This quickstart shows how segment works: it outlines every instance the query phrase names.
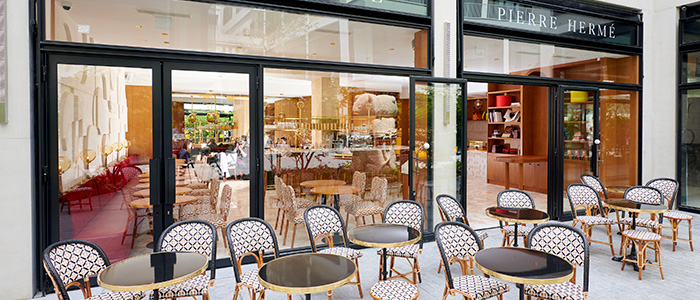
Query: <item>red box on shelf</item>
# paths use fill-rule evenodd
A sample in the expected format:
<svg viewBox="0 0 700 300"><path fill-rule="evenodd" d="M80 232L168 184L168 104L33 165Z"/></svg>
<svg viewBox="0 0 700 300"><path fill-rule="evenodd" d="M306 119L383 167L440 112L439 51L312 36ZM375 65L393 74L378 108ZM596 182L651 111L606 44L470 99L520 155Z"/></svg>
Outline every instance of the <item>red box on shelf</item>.
<svg viewBox="0 0 700 300"><path fill-rule="evenodd" d="M511 104L511 98L513 98L509 95L499 95L497 96L496 97L496 105L497 107L510 106Z"/></svg>

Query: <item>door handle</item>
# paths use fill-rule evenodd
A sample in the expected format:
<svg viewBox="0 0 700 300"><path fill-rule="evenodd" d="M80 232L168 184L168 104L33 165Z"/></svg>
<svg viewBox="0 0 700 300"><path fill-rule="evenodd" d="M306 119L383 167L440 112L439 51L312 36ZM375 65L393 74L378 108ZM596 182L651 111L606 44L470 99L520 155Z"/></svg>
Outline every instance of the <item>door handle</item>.
<svg viewBox="0 0 700 300"><path fill-rule="evenodd" d="M595 145L600 145L601 141L599 139L595 139L594 142Z"/></svg>

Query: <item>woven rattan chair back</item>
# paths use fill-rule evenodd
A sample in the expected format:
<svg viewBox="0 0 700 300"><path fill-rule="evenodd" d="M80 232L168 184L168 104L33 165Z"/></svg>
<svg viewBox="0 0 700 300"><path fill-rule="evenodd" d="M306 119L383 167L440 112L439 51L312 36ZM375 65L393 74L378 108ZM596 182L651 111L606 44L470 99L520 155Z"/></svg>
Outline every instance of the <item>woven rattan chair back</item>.
<svg viewBox="0 0 700 300"><path fill-rule="evenodd" d="M334 245L333 235L337 233L341 235L344 246L348 245L346 229L344 222L339 212L335 208L325 205L315 205L306 209L304 213L304 219L309 237L312 249L315 252L319 250L318 245L319 239L325 239L330 248Z"/></svg>
<svg viewBox="0 0 700 300"><path fill-rule="evenodd" d="M663 193L659 190L653 187L641 186L634 186L625 190L624 197L626 199L638 203L645 204L660 205L664 203L664 198Z"/></svg>
<svg viewBox="0 0 700 300"><path fill-rule="evenodd" d="M668 178L657 178L651 180L644 185L650 187L656 188L661 191L668 204L670 210L674 208L674 207L679 185L678 181L674 179Z"/></svg>
<svg viewBox="0 0 700 300"><path fill-rule="evenodd" d="M607 193L605 188L601 181L600 182L599 178L592 175L586 174L584 174L580 176L582 183L592 188L597 192L599 193L603 193L605 199L608 199Z"/></svg>
<svg viewBox="0 0 700 300"><path fill-rule="evenodd" d="M510 189L499 192L497 196L497 203L498 207L502 208L517 209L535 209L535 203L532 197L526 192L520 190Z"/></svg>
<svg viewBox="0 0 700 300"><path fill-rule="evenodd" d="M453 197L451 195L441 194L436 197L436 201L444 219L443 221L460 221L468 225L470 225L464 216L464 211L460 203Z"/></svg>
<svg viewBox="0 0 700 300"><path fill-rule="evenodd" d="M181 252L194 252L199 253L208 257L210 261L209 265L211 272L211 279L215 278L216 245L217 237L216 227L207 221L203 220L187 220L174 223L164 230L156 246L156 251Z"/></svg>
<svg viewBox="0 0 700 300"><path fill-rule="evenodd" d="M89 290L89 286L83 287L81 281L96 275L103 269L110 265L108 258L102 249L92 242L81 240L67 240L55 243L46 248L43 254L43 264L54 286L56 293L60 295L60 299L69 300L70 298L67 292L69 286L75 285Z"/></svg>
<svg viewBox="0 0 700 300"><path fill-rule="evenodd" d="M390 203L385 209L383 215L383 223L394 224L398 224L408 226L420 231L421 233L423 230L425 217L423 208L421 204L412 200L400 200ZM422 249L423 243L421 238L420 246Z"/></svg>
<svg viewBox="0 0 700 300"><path fill-rule="evenodd" d="M272 249L275 258L279 257L279 245L274 230L265 220L257 218L241 218L229 224L226 229L226 239L228 246L231 262L234 267L234 273L236 282L241 282L241 265L244 258L249 255L253 256L257 262L258 268L262 267L264 251Z"/></svg>
<svg viewBox="0 0 700 300"><path fill-rule="evenodd" d="M583 266L584 270L583 275L583 286L584 292L588 292L589 270L589 245L585 235L582 231L567 224L554 221L550 221L535 227L530 233L528 237L528 244L530 248L552 254L563 258L574 266Z"/></svg>
<svg viewBox="0 0 700 300"><path fill-rule="evenodd" d="M373 177L369 196L369 200L376 201L382 203L386 202L387 195L387 191L388 183L387 179L380 177Z"/></svg>
<svg viewBox="0 0 700 300"><path fill-rule="evenodd" d="M574 217L578 215L577 209L582 208L586 209L585 215L593 216L599 213L603 215L602 209L603 205L598 192L589 186L581 183L572 183L567 188L567 194Z"/></svg>
<svg viewBox="0 0 700 300"><path fill-rule="evenodd" d="M450 222L439 223L435 228L435 236L437 245L444 265L449 266L454 259L462 260L466 259L469 260L479 251L484 248L476 233L472 228L465 224L460 222ZM450 268L446 266L445 270L448 284L450 289L454 288L453 283L453 277Z"/></svg>

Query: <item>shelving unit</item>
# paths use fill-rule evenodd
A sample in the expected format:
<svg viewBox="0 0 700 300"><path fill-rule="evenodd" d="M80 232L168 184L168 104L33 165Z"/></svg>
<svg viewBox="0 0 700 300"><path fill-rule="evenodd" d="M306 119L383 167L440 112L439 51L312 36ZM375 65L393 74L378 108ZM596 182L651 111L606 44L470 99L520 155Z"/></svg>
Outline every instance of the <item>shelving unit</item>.
<svg viewBox="0 0 700 300"><path fill-rule="evenodd" d="M518 149L515 153L521 153L523 142L523 128L522 124L523 114L522 108L523 92L522 86L517 86L517 88L508 88L508 86L504 89L490 90L502 87L496 85L490 86L489 90L486 94L487 98L487 111L489 116L494 112L499 112L504 119L507 112L518 113L518 118L514 121L508 122L504 120L497 122L489 119L487 131L488 137L487 150L493 153L494 146L506 149ZM511 96L511 103L518 103L521 105L496 106L497 102L496 97L502 95L507 95ZM517 137L502 137L508 127L512 129L512 136L517 131ZM507 150L497 151L504 155L519 155L512 153L505 153ZM498 130L498 135L494 136L494 130Z"/></svg>

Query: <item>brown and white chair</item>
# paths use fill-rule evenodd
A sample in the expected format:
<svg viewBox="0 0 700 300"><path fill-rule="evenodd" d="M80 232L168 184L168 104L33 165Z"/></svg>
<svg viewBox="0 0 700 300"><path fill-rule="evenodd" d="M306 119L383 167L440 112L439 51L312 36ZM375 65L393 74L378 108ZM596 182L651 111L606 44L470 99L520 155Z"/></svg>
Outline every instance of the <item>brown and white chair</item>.
<svg viewBox="0 0 700 300"><path fill-rule="evenodd" d="M612 238L611 227L615 222L611 219L606 217L602 202L598 193L592 188L584 184L574 183L567 186L567 195L571 206L571 210L574 217L572 226L576 226L580 222L582 231L586 234L589 244L592 242L609 245L612 255L615 255ZM599 241L591 239L593 226L601 225L606 228L608 236L608 242ZM583 208L585 212L581 216L577 210Z"/></svg>
<svg viewBox="0 0 700 300"><path fill-rule="evenodd" d="M365 193L366 185L366 173L356 171L353 173L352 186L359 190L354 194L344 195L340 195L340 206L345 209L346 213L346 220L349 220L349 212L352 208L352 206L362 201Z"/></svg>
<svg viewBox="0 0 700 300"><path fill-rule="evenodd" d="M422 282L418 260L418 256L422 253L423 243L422 238L418 244L409 245L405 246L386 249L386 255L390 258L388 279L397 278L403 278L415 285L419 282ZM383 216L383 223L406 225L422 232L424 224L424 210L420 203L410 200L399 200L389 204L385 209ZM411 272L402 273L394 268L395 260L397 257L406 259L411 268ZM380 273L379 277L381 278L382 266L382 261L380 258ZM382 250L378 249L376 254L381 255ZM398 274L392 277L392 273ZM411 279L407 276L411 274Z"/></svg>
<svg viewBox="0 0 700 300"><path fill-rule="evenodd" d="M662 239L661 235L656 233L645 230L632 229L622 231L622 240L620 252L622 253L622 265L621 269L624 270L626 262L637 263L640 281L642 278L642 271L647 266L659 267L662 280L664 278L660 252L661 248L660 243ZM664 205L663 201L664 199L662 192L655 188L643 186L636 186L628 188L625 192L624 198L641 204ZM636 247L637 254L635 259L631 259L627 257L627 248L633 245ZM655 254L655 260L659 263L655 264L647 262L647 250L654 250ZM641 218L637 218L638 223ZM650 220L656 222L658 225L658 221Z"/></svg>
<svg viewBox="0 0 700 300"><path fill-rule="evenodd" d="M358 258L363 256L362 252L356 249L348 248L349 243L347 236L345 224L340 214L335 208L325 205L315 205L306 209L304 213L304 218L311 246L313 252L334 254L343 256L354 261L357 267L355 276L357 280L347 284L357 285L360 297L363 297L362 289L359 270L359 262ZM333 238L334 234L339 234L342 241L343 246L335 246ZM329 248L320 249L318 244L322 240L324 239ZM329 291L329 298L333 291Z"/></svg>
<svg viewBox="0 0 700 300"><path fill-rule="evenodd" d="M159 295L159 299L202 296L203 300L209 299L209 287L214 285L216 266L216 250L217 232L215 226L208 222L201 220L190 220L177 222L165 229L156 246L156 251L179 252L194 252L204 255L210 259L209 263L210 275L201 274L187 281L174 285L165 287L158 290Z"/></svg>
<svg viewBox="0 0 700 300"><path fill-rule="evenodd" d="M282 181L281 186L281 195L284 207L283 208L284 216L283 220L285 221L280 229L281 232L284 227L284 234L283 245L286 245L286 243L290 222L293 223L291 246L293 249L296 235L296 229L298 224L304 224L303 214L307 204L309 203L304 200L309 200L304 198L296 198L294 189L290 186L286 186Z"/></svg>
<svg viewBox="0 0 700 300"><path fill-rule="evenodd" d="M510 189L499 192L497 196L497 205L499 208L518 209L535 209L535 203L532 197L526 192L514 189ZM512 242L511 237L514 239L521 235L523 243L526 247L526 240L531 228L523 224L517 227L518 231L516 236L514 225L509 225L508 222L499 222L499 223L503 236L502 246L510 246Z"/></svg>
<svg viewBox="0 0 700 300"><path fill-rule="evenodd" d="M584 233L580 230L569 225L553 221L538 225L538 226L532 229L528 237L528 244L530 248L555 255L569 262L574 268L574 275L570 281L557 284L543 285L524 285L524 293L529 297L536 297L540 299L545 299L558 300L562 299L573 300L582 300L587 298L589 287L589 269L590 265L589 252L589 244ZM583 286L576 284L576 268L583 267L583 276L582 280Z"/></svg>
<svg viewBox="0 0 700 300"><path fill-rule="evenodd" d="M72 286L77 286L81 291L85 299L90 300L136 300L141 299L146 295L142 292L110 292L92 296L89 278L95 276L102 270L111 264L108 259L102 248L91 242L82 240L66 240L49 245L43 252L43 265L50 278L59 300L70 300L71 298L66 290Z"/></svg>
<svg viewBox="0 0 700 300"><path fill-rule="evenodd" d="M196 189L187 194L189 196L197 197L196 201L190 204L183 205L179 211L179 219L184 220L190 219L193 216L216 212L216 208L219 198L219 192L221 181L214 177L210 182L209 187L204 189Z"/></svg>
<svg viewBox="0 0 700 300"><path fill-rule="evenodd" d="M654 187L635 186L627 189L624 194L625 199L640 203L660 205L664 205L664 197L662 192ZM642 227L659 234L662 228L660 221L660 216L651 213L650 218L642 218L639 216L636 217L636 228ZM633 220L629 215L628 217L620 219L619 222L623 230L627 227L631 227Z"/></svg>
<svg viewBox="0 0 700 300"><path fill-rule="evenodd" d="M206 212L192 216L191 219L195 219L204 220L214 225L217 229L221 231L222 236L225 236L225 230L228 223L228 215L230 210L230 206L232 194L232 189L230 185L224 185L222 192L221 199L219 203L219 207L213 211ZM225 247L229 246L222 240L223 241Z"/></svg>
<svg viewBox="0 0 700 300"><path fill-rule="evenodd" d="M241 288L248 288L250 299L264 299L265 295L265 288L259 283L258 276L258 270L263 264L263 255L266 250L273 250L273 258L279 257L279 248L274 229L264 220L257 218L241 218L227 225L226 236L231 261L234 271L235 287L233 300L236 300L239 292ZM243 259L248 256L252 256L255 260L258 268L244 273L242 272L241 267ZM259 292L259 298L256 296Z"/></svg>
<svg viewBox="0 0 700 300"><path fill-rule="evenodd" d="M347 210L349 219L349 215L354 215L356 224L359 226L359 218L361 217L364 225L366 223L365 217L371 216L373 223L376 223L375 219L375 215L381 215L384 210L384 203L387 197L387 191L388 183L387 179L379 177L374 177L372 180L370 192L368 196L364 200L354 204Z"/></svg>
<svg viewBox="0 0 700 300"><path fill-rule="evenodd" d="M463 223L469 226L471 226L466 218L464 211L461 205L455 198L450 195L445 194L441 194L436 197L436 201L438 205L440 215L443 222L448 221L462 222ZM488 237L488 233L485 231L476 231L478 237L482 243ZM440 273L443 266L441 261L438 269L438 273Z"/></svg>
<svg viewBox="0 0 700 300"><path fill-rule="evenodd" d="M485 299L496 297L500 300L504 299L502 295L511 289L508 285L495 279L477 275L474 275L473 265L474 261L473 255L484 248L475 231L465 224L458 222L441 222L435 228L435 235L436 241L441 257L443 264L447 266L454 262L460 263L462 276L454 277L450 268L446 266L445 271L446 281L442 299L445 300L448 295L455 295L455 293L462 295L464 299Z"/></svg>
<svg viewBox="0 0 700 300"><path fill-rule="evenodd" d="M588 174L584 174L580 176L582 183L594 189L598 194L603 196L604 200L600 199L604 201L609 199L607 192L607 190L603 184L598 177ZM619 212L616 212L617 219L614 221L618 226L619 232L622 232L623 228L619 223ZM606 217L610 213L610 209L606 206L604 208ZM622 215L623 219L625 217L625 213L623 210Z"/></svg>
<svg viewBox="0 0 700 300"><path fill-rule="evenodd" d="M679 183L675 179L667 178L657 178L646 183L645 186L654 187L660 190L663 194L668 204L669 210L668 212L661 214L662 218L660 221L663 222L663 219L667 219L671 224L672 236L662 236L662 237L671 239L673 243L673 250L675 253L677 242L680 241L685 241L689 242L691 251L693 251L692 238L692 222L693 216L683 212L673 210L677 196ZM678 226L683 221L688 221L688 238L686 239L678 237ZM668 227L664 227L662 222L662 228L670 228Z"/></svg>

